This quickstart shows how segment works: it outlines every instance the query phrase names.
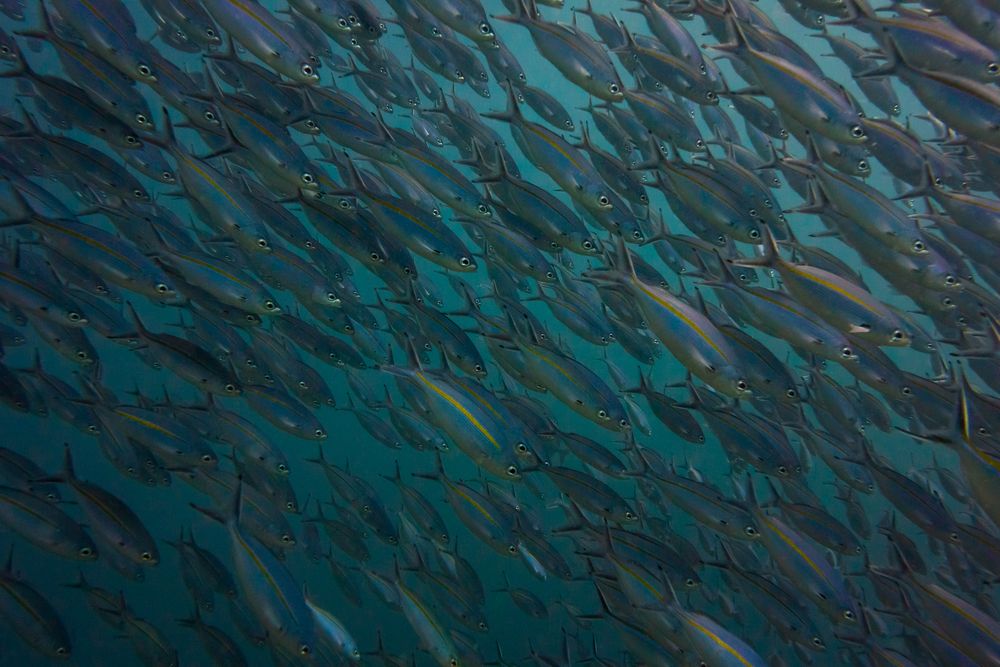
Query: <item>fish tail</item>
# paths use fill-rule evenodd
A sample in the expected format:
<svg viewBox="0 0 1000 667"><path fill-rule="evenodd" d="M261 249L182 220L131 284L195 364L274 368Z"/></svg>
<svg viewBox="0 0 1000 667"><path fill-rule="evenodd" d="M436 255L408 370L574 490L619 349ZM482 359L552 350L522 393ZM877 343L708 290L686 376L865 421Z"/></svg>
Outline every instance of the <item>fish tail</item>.
<svg viewBox="0 0 1000 667"><path fill-rule="evenodd" d="M779 263L781 260L776 240L768 227L762 226L764 254L760 257L739 259L728 259L724 262L737 266L752 267L772 267Z"/></svg>
<svg viewBox="0 0 1000 667"><path fill-rule="evenodd" d="M507 92L507 107L504 111L496 112L485 112L480 115L489 118L506 122L519 122L523 120L513 84L508 80L503 84Z"/></svg>
<svg viewBox="0 0 1000 667"><path fill-rule="evenodd" d="M506 15L493 15L494 19L510 23L515 23L527 26L538 19L538 12L537 7L532 0L515 0L514 13Z"/></svg>

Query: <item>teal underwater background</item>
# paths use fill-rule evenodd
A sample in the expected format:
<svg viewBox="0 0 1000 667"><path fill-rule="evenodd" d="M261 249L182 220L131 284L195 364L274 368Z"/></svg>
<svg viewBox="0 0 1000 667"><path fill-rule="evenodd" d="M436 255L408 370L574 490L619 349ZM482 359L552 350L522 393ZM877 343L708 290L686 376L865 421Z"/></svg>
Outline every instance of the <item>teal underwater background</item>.
<svg viewBox="0 0 1000 667"><path fill-rule="evenodd" d="M134 613L156 625L177 648L180 665L210 665L194 634L175 622L192 613L192 600L180 579L178 554L165 543L192 528L199 543L226 560L229 549L224 530L188 506L209 501L177 478L169 486L149 487L121 475L103 458L95 441L59 420L2 409L0 413L0 445L24 453L52 474L62 468L63 442L71 446L77 475L113 491L137 512L161 544L161 563L144 571L144 582L127 581L101 560L78 565L40 551L9 533L0 532L0 551L12 547L14 569L58 609L73 642L72 665L141 665L128 643L96 618L80 591L67 587L83 571L89 583L122 593ZM553 538L580 577L579 581L534 578L519 558L504 558L476 540L448 509L438 484L418 478L407 478L439 507L463 556L475 565L487 591L503 588L505 575L513 585L528 588L549 605L549 619L529 619L505 594L488 592L485 609L490 631L476 636L484 660L493 660L497 643L509 662L537 653L559 656L564 641L561 626L575 636L572 664L584 664L592 635L604 660L623 665L621 638L612 623L574 620L568 609L584 616L600 613L600 605L586 574L585 559L573 556L569 540ZM370 436L347 407L349 391L344 371L315 363L337 399L338 408L322 407L315 412L329 436L319 443L296 439L265 422L240 398L216 398L219 403L253 421L287 456L299 504L326 500L332 491L320 468L307 462L321 447L327 460L344 465L374 485L393 516L400 505L396 487L380 476L392 474L396 461L404 474L434 470L434 453L384 447ZM413 654L417 665L433 664L403 616L386 608L354 573L364 605L352 606L323 562L311 562L301 548L289 549L284 561L309 594L343 622L364 652L375 648L379 631L388 650L399 655ZM688 607L710 614L766 657L779 653L786 664L804 664L803 657L779 642L752 605L728 588L717 571L700 568L704 589L718 591L735 605L735 614L723 614L724 600L698 592L681 595ZM134 390L155 400L167 393L176 402L199 401L199 393L166 370L153 370L128 348L91 336L101 361L102 381L126 401ZM577 137L589 99L585 92L570 83L538 53L525 28L495 20L494 28L528 73L528 83L550 92L574 115ZM708 429L703 446L683 442L647 414L654 434L637 434L637 441L679 464L686 463L724 489L732 490L730 463ZM607 379L605 357L637 381L636 362L616 344L602 349L574 337L540 302L524 302L568 351ZM784 34L793 36L822 66L829 77L847 87L873 117L883 116L860 95L846 67L837 58L824 58L826 43L789 17L776 0L756 3ZM925 470L934 458L945 466L955 468L955 458L947 449L918 446L905 435L867 429L870 442L898 471ZM876 296L906 309L910 305L846 246L830 238L809 238L823 228L815 216L788 214L798 239L829 250L858 270ZM72 382L75 374L88 371L53 353L26 328L26 344L7 349L2 362L10 368L28 368L37 349L46 370ZM622 436L600 429L545 394L536 394L561 429L583 433L616 451L626 446ZM51 663L28 649L0 622L0 667L46 665ZM271 664L267 651L245 642L230 621L224 601L216 596L215 610L203 615L239 641L250 664ZM834 515L846 521L828 470L817 460L807 475L808 485ZM158 331L177 321L178 311L128 294L147 327ZM666 352L644 370L656 387L683 382L686 369ZM936 374L932 357L908 349L885 349L900 368L925 377ZM33 103L13 79L0 80L0 112L16 117ZM505 124L489 120L514 154L523 179L557 190L550 178L520 156ZM612 0L594 0L594 10L615 16L636 33L648 33L642 17L624 10L635 3ZM552 505L559 495L549 484L540 498L518 489L553 528L563 523L563 513ZM444 301L444 310L461 308L462 300L433 266L418 258L418 265ZM28 39L17 37L35 72L59 73L60 66L50 47L28 48ZM464 86L454 91L483 113L505 107L504 89L491 79L491 99L483 99ZM139 176L158 202L186 221L192 214L185 200L169 198L168 189ZM590 31L590 19L571 10L581 8L582 0L568 0L564 9L542 8L545 20L573 22ZM843 664L835 627L820 626L830 650L808 656L814 665ZM443 457L450 478L474 480L480 473L454 448ZM353 279L365 304L372 304L381 282L355 264ZM320 85L336 85L368 105L353 79L324 66ZM373 568L391 573L394 549L369 535ZM404 63L410 62L409 46L392 23L380 42ZM204 68L200 54L182 54L154 40L153 45L183 68L196 72ZM784 343L755 332L800 377L808 372ZM698 544L696 523L679 510L670 519L670 529ZM350 371L380 393L393 380L378 368ZM893 197L900 187L879 164L866 182ZM890 506L879 493L860 498L872 523L877 522ZM658 191L648 187L653 211L662 211L672 231L684 230ZM0 17L0 26L9 33L38 24L37 8L30 2L24 22ZM482 265L476 273L459 276L480 296L490 293L489 277ZM152 35L156 28L136 0L125 0L143 35ZM886 540L876 537L866 542L867 559L884 563L890 548ZM664 267L650 247L630 247L663 271L674 289L683 281ZM896 84L905 119L923 110L905 86ZM802 202L787 185L773 191L786 211ZM937 563L916 527L899 518L901 529L919 542L927 557ZM409 111L400 108L384 116L390 126L409 127ZM574 272L599 267L599 259L572 255ZM636 493L633 480L614 480L610 484L629 500ZM193 132L181 129L181 142L194 152L205 149ZM687 24L700 43L712 43L697 18ZM60 185L51 186L72 209L84 206ZM863 569L862 557L840 559L844 573ZM874 43L851 28L830 28L868 46ZM840 368L829 367L827 373L846 386L854 380ZM489 14L507 14L500 0L482 0ZM304 514L288 516L298 536L312 505ZM727 82L740 81L728 63L718 58ZM930 138L933 128L915 119L912 127ZM477 245L457 223L451 223L470 248ZM743 128L728 99L720 106ZM276 293L283 307L295 303L292 294ZM285 8L280 0L263 0L271 12ZM67 135L105 147L76 129ZM447 146L438 152L457 161L459 152ZM160 103L145 90L158 121ZM695 113L704 137L713 130ZM761 285L773 286L774 278L761 271ZM670 389L670 396L683 401L685 389ZM392 16L392 9L375 0L384 17ZM684 277L684 288L692 291L698 282ZM790 140L790 152L802 155L802 147ZM395 346L395 361L406 359L403 351ZM495 372L484 383L498 387ZM453 85L438 78L441 87L450 92ZM321 153L309 146L308 155L318 159ZM963 508L945 499L956 514ZM439 365L434 351L430 367ZM379 664L367 656L362 664Z"/></svg>

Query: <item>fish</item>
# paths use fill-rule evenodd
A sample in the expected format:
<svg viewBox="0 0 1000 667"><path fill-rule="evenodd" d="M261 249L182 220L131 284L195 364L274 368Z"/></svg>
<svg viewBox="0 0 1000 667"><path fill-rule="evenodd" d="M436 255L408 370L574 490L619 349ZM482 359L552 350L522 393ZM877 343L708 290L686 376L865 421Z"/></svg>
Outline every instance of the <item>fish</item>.
<svg viewBox="0 0 1000 667"><path fill-rule="evenodd" d="M313 86L319 79L320 58L310 52L308 46L297 32L274 16L268 9L254 0L245 2L234 0L211 0L203 5L213 20L249 51L283 75L294 81Z"/></svg>
<svg viewBox="0 0 1000 667"><path fill-rule="evenodd" d="M62 620L50 602L32 586L17 577L13 569L13 549L10 550L4 570L0 575L0 590L2 594L4 617L7 624L27 646L42 656L50 659L69 660L72 656L72 647L69 635Z"/></svg>
<svg viewBox="0 0 1000 667"><path fill-rule="evenodd" d="M256 620L270 633L274 633L276 643L297 655L308 658L314 651L315 629L311 610L302 591L298 587L288 569L262 544L250 535L243 532L240 522L243 511L243 483L239 480L228 516L221 515L213 510L195 507L202 513L216 521L224 522L230 539L230 547L237 583L241 592L246 596L249 607Z"/></svg>
<svg viewBox="0 0 1000 667"><path fill-rule="evenodd" d="M156 566L159 561L159 552L156 541L140 518L129 506L116 496L99 486L76 478L71 450L67 444L64 451L64 471L60 474L44 478L44 481L66 483L73 492L87 518L88 523L100 543L119 553L130 562L146 567Z"/></svg>
<svg viewBox="0 0 1000 667"><path fill-rule="evenodd" d="M790 293L821 317L844 333L853 334L881 345L902 346L908 344L909 338L899 317L870 293L833 273L805 265L790 263L782 259L772 236L765 232L765 256L755 260L735 260L735 264L745 266L772 266L780 272Z"/></svg>
<svg viewBox="0 0 1000 667"><path fill-rule="evenodd" d="M624 664L785 665L845 660L883 665L991 664L1000 660L997 604L1000 442L1000 205L997 2L942 0L874 9L864 0L712 0L605 2L440 0L204 0L58 0L30 9L18 0L0 3L0 408L8 435L0 452L0 518L21 565L0 571L1 635L11 660L101 662L110 645L140 664L366 663L393 665ZM74 578L58 568L69 559L85 569Z"/></svg>

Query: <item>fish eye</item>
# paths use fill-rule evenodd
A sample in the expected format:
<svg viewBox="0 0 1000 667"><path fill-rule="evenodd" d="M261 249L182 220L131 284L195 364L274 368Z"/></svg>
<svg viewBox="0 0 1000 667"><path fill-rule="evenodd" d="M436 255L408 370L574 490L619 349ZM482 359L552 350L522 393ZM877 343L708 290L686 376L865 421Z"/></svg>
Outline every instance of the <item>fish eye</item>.
<svg viewBox="0 0 1000 667"><path fill-rule="evenodd" d="M280 539L281 541L282 542L287 544L292 542L292 540L291 536L287 534L283 534Z"/></svg>
<svg viewBox="0 0 1000 667"><path fill-rule="evenodd" d="M554 272L551 271L547 271L545 274L546 278L551 279L555 278L555 276Z"/></svg>
<svg viewBox="0 0 1000 667"><path fill-rule="evenodd" d="M949 539L953 542L958 542L960 541L960 537L958 533L954 532L953 532L949 534Z"/></svg>
<svg viewBox="0 0 1000 667"><path fill-rule="evenodd" d="M70 312L67 316L70 321L73 322L78 322L82 319L80 314L79 314L75 312Z"/></svg>
<svg viewBox="0 0 1000 667"><path fill-rule="evenodd" d="M263 248L268 248L269 244L268 240L263 238L259 238L258 240L257 238L257 243L258 247Z"/></svg>
<svg viewBox="0 0 1000 667"><path fill-rule="evenodd" d="M283 473L287 473L288 469L287 465L283 463L279 463L276 467L279 472Z"/></svg>
<svg viewBox="0 0 1000 667"><path fill-rule="evenodd" d="M145 551L140 554L140 556L141 560L146 561L151 561L152 559L152 555L149 551Z"/></svg>
<svg viewBox="0 0 1000 667"><path fill-rule="evenodd" d="M482 365L480 364L476 364L473 370L478 373L482 372L484 369Z"/></svg>
<svg viewBox="0 0 1000 667"><path fill-rule="evenodd" d="M592 249L594 247L593 243L589 240L585 240L582 244L582 247L588 250Z"/></svg>
<svg viewBox="0 0 1000 667"><path fill-rule="evenodd" d="M308 644L304 644L299 647L299 651L300 655L305 656L311 655L311 648Z"/></svg>
<svg viewBox="0 0 1000 667"><path fill-rule="evenodd" d="M744 533L748 536L756 536L757 532L754 526L749 526L749 525L744 528Z"/></svg>
<svg viewBox="0 0 1000 667"><path fill-rule="evenodd" d="M633 239L642 241L641 240L644 238L642 232L639 230L634 230L632 234Z"/></svg>
<svg viewBox="0 0 1000 667"><path fill-rule="evenodd" d="M301 73L306 76L311 77L314 75L314 68L310 64L306 63L300 67Z"/></svg>
<svg viewBox="0 0 1000 667"><path fill-rule="evenodd" d="M610 199L605 195L601 195L598 200L599 204L602 206L609 206L610 204Z"/></svg>
<svg viewBox="0 0 1000 667"><path fill-rule="evenodd" d="M611 94L616 95L620 93L621 89L618 83L613 82L608 85L608 90Z"/></svg>
<svg viewBox="0 0 1000 667"><path fill-rule="evenodd" d="M905 335L901 330L897 329L893 331L891 336L893 341L894 340L900 340L904 339Z"/></svg>
<svg viewBox="0 0 1000 667"><path fill-rule="evenodd" d="M796 398L797 396L797 391L794 389L787 389L785 393L786 397L791 398Z"/></svg>
<svg viewBox="0 0 1000 667"><path fill-rule="evenodd" d="M842 616L843 614L843 618L849 621L853 621L855 619L855 615L853 611L851 610L844 610Z"/></svg>
<svg viewBox="0 0 1000 667"><path fill-rule="evenodd" d="M852 137L857 138L861 138L865 137L865 131L863 127L859 125L851 126L850 132Z"/></svg>
<svg viewBox="0 0 1000 667"><path fill-rule="evenodd" d="M824 643L820 637L813 637L811 641L813 645L819 647L824 645Z"/></svg>
<svg viewBox="0 0 1000 667"><path fill-rule="evenodd" d="M506 472L508 476L513 477L517 477L519 473L518 468L513 465L506 467Z"/></svg>
<svg viewBox="0 0 1000 667"><path fill-rule="evenodd" d="M738 380L736 383L736 388L740 391L748 391L749 387L748 383L744 380Z"/></svg>
<svg viewBox="0 0 1000 667"><path fill-rule="evenodd" d="M137 113L135 116L135 121L141 125L145 125L149 122L147 117L142 113Z"/></svg>
<svg viewBox="0 0 1000 667"><path fill-rule="evenodd" d="M915 240L912 245L913 250L919 253L926 252L926 246L922 240Z"/></svg>
<svg viewBox="0 0 1000 667"><path fill-rule="evenodd" d="M318 438L324 438L326 435L324 430L319 428L318 428L314 430L314 436Z"/></svg>
<svg viewBox="0 0 1000 667"><path fill-rule="evenodd" d="M777 470L778 474L784 476L788 474L788 470L786 466L782 465L777 468Z"/></svg>
<svg viewBox="0 0 1000 667"><path fill-rule="evenodd" d="M212 38L216 37L216 33L214 29L210 27L205 29L205 33L208 37Z"/></svg>
<svg viewBox="0 0 1000 667"><path fill-rule="evenodd" d="M57 647L55 652L59 655L63 656L69 654L69 649L63 646L58 646L60 647Z"/></svg>
<svg viewBox="0 0 1000 667"><path fill-rule="evenodd" d="M315 129L318 127L314 120L309 119L308 118L305 122L306 127L310 129Z"/></svg>
<svg viewBox="0 0 1000 667"><path fill-rule="evenodd" d="M845 347L841 349L841 356L844 358L849 358L853 356L853 352L851 348L847 347Z"/></svg>
<svg viewBox="0 0 1000 667"><path fill-rule="evenodd" d="M308 384L304 381L299 380L298 385L301 389L308 389Z"/></svg>
<svg viewBox="0 0 1000 667"><path fill-rule="evenodd" d="M130 134L125 136L125 142L130 145L136 145L140 142L136 136Z"/></svg>
<svg viewBox="0 0 1000 667"><path fill-rule="evenodd" d="M623 418L619 420L619 423L620 427L624 428L628 427L629 423L626 419Z"/></svg>
<svg viewBox="0 0 1000 667"><path fill-rule="evenodd" d="M488 23L484 22L479 25L479 30L482 35L489 35L494 34L491 27Z"/></svg>
<svg viewBox="0 0 1000 667"><path fill-rule="evenodd" d="M210 462L214 460L214 457L210 454L205 454L200 457L201 462L206 462L206 463Z"/></svg>
<svg viewBox="0 0 1000 667"><path fill-rule="evenodd" d="M313 175L308 172L301 175L301 179L304 183L308 184L312 184L316 181Z"/></svg>
<svg viewBox="0 0 1000 667"><path fill-rule="evenodd" d="M483 215L487 215L491 212L488 206L482 203L477 205L477 211Z"/></svg>
<svg viewBox="0 0 1000 667"><path fill-rule="evenodd" d="M749 209L748 214L752 217L757 217L758 213L757 209Z"/></svg>
<svg viewBox="0 0 1000 667"><path fill-rule="evenodd" d="M236 387L235 385L231 383L227 383L224 387L226 391L231 393L236 391Z"/></svg>
<svg viewBox="0 0 1000 667"><path fill-rule="evenodd" d="M711 101L717 99L717 94L713 91L708 91L706 94L706 98Z"/></svg>
<svg viewBox="0 0 1000 667"><path fill-rule="evenodd" d="M144 77L148 77L152 74L152 70L148 65L144 64L138 64L137 70L140 75Z"/></svg>
<svg viewBox="0 0 1000 667"><path fill-rule="evenodd" d="M526 444L522 442L518 442L520 443L517 443L516 448L518 452L525 453L529 450Z"/></svg>
<svg viewBox="0 0 1000 667"><path fill-rule="evenodd" d="M863 159L858 161L857 168L859 172L868 172L870 169L868 161Z"/></svg>
<svg viewBox="0 0 1000 667"><path fill-rule="evenodd" d="M343 28L347 28L348 26L348 22L345 18L341 17L340 17L337 22L339 26Z"/></svg>
<svg viewBox="0 0 1000 667"><path fill-rule="evenodd" d="M171 289L166 284L162 283L158 283L155 287L156 291L161 294L167 293Z"/></svg>
<svg viewBox="0 0 1000 667"><path fill-rule="evenodd" d="M161 173L161 179L165 181L171 181L175 178L174 177L173 173L169 171L165 171Z"/></svg>
<svg viewBox="0 0 1000 667"><path fill-rule="evenodd" d="M85 546L78 550L78 554L83 557L89 557L93 554L93 550L89 547Z"/></svg>
<svg viewBox="0 0 1000 667"><path fill-rule="evenodd" d="M458 660L455 658L450 658L449 663L450 667L458 667Z"/></svg>
<svg viewBox="0 0 1000 667"><path fill-rule="evenodd" d="M207 110L203 113L203 117L210 122L214 122L216 121L216 117L213 111L209 110Z"/></svg>
<svg viewBox="0 0 1000 667"><path fill-rule="evenodd" d="M608 420L609 416L607 411L603 409L597 411L597 416L603 420Z"/></svg>
<svg viewBox="0 0 1000 667"><path fill-rule="evenodd" d="M749 231L748 235L750 238L755 240L760 238L760 233L757 229L753 229Z"/></svg>
<svg viewBox="0 0 1000 667"><path fill-rule="evenodd" d="M472 265L472 262L470 258L462 256L459 260L459 264L464 267L468 267Z"/></svg>
<svg viewBox="0 0 1000 667"><path fill-rule="evenodd" d="M953 276L951 275L947 275L944 281L946 285L950 286L954 286L958 284L958 280Z"/></svg>
<svg viewBox="0 0 1000 667"><path fill-rule="evenodd" d="M271 300L266 300L263 304L264 308L267 310L273 310L277 307L275 302Z"/></svg>
<svg viewBox="0 0 1000 667"><path fill-rule="evenodd" d="M1000 64L994 62L990 62L987 66L987 71L991 76L995 76L1000 74Z"/></svg>
<svg viewBox="0 0 1000 667"><path fill-rule="evenodd" d="M624 514L625 518L630 521L635 519L636 517L633 512L626 510Z"/></svg>

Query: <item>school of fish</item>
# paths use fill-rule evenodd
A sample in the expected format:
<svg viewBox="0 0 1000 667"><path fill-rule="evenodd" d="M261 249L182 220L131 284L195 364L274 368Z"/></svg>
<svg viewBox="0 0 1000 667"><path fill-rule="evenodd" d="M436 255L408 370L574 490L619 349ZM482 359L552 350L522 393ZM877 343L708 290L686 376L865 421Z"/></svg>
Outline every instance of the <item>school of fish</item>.
<svg viewBox="0 0 1000 667"><path fill-rule="evenodd" d="M710 665L1000 666L1000 44L999 0L662 0L0 0L0 394L7 433L0 446L0 546L10 553L0 574L0 633L5 664L279 665Z"/></svg>

